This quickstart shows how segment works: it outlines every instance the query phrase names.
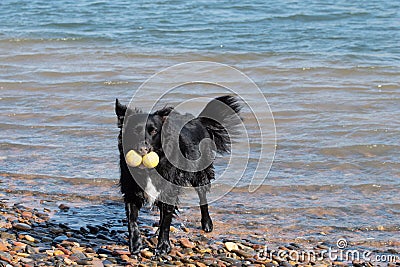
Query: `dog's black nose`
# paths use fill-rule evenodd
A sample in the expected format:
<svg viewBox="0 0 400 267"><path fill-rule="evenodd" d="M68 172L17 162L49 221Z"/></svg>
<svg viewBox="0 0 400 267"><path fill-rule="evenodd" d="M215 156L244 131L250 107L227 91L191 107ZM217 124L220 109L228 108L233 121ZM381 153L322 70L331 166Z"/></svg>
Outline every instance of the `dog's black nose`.
<svg viewBox="0 0 400 267"><path fill-rule="evenodd" d="M139 150L139 152L142 156L148 153L149 151L150 150L146 147L140 147Z"/></svg>
<svg viewBox="0 0 400 267"><path fill-rule="evenodd" d="M150 152L151 151L151 147L149 143L146 141L142 142L141 142L138 149L139 152L142 156Z"/></svg>

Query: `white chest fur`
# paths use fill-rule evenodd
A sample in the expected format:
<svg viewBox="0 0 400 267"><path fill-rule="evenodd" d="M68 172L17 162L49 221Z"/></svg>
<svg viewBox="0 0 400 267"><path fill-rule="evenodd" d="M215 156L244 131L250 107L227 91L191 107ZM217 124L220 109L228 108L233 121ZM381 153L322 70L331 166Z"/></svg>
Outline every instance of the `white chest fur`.
<svg viewBox="0 0 400 267"><path fill-rule="evenodd" d="M159 195L160 193L153 184L151 179L148 176L146 187L144 191L145 191L145 196L150 206L154 206L153 205L155 201Z"/></svg>

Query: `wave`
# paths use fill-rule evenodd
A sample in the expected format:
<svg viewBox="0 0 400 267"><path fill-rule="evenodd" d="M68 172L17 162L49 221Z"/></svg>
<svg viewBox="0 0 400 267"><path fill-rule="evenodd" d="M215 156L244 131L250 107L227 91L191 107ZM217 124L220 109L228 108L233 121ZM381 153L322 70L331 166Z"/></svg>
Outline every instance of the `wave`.
<svg viewBox="0 0 400 267"><path fill-rule="evenodd" d="M288 20L300 22L308 22L329 21L333 21L346 19L351 18L362 18L371 16L372 14L368 12L332 12L329 14L303 14L305 13L299 14L292 14L284 16L278 15L271 18L270 19Z"/></svg>

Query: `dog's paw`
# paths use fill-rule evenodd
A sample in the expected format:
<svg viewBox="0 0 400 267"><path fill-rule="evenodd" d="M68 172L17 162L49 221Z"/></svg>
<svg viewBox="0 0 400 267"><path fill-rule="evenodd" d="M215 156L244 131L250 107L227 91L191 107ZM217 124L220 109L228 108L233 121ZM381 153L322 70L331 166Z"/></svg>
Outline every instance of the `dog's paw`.
<svg viewBox="0 0 400 267"><path fill-rule="evenodd" d="M202 230L206 232L212 232L213 228L213 224L211 218L207 218L209 219L203 220L201 222L202 226Z"/></svg>
<svg viewBox="0 0 400 267"><path fill-rule="evenodd" d="M140 239L137 240L133 242L130 242L129 247L130 253L133 255L138 254L140 252L142 245L142 244Z"/></svg>
<svg viewBox="0 0 400 267"><path fill-rule="evenodd" d="M156 254L168 254L171 250L171 245L169 241L170 240L160 240L158 243L156 252L158 253Z"/></svg>

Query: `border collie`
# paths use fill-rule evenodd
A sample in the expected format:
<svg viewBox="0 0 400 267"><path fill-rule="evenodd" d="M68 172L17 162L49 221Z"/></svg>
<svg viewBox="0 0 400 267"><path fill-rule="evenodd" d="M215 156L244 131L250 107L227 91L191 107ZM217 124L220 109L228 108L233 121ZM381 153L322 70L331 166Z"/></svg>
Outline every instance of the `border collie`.
<svg viewBox="0 0 400 267"><path fill-rule="evenodd" d="M216 153L230 152L232 134L235 134L235 127L238 123L238 118L241 108L237 98L233 96L227 95L212 99L202 111L198 117L188 114L180 114L172 107L166 107L149 114L144 114L141 110L123 105L116 99L115 110L118 120L120 131L118 138L118 146L120 154L120 187L124 198L129 234L129 250L134 255L141 250L141 238L137 222L139 210L147 202L158 206L160 213L160 224L159 222L157 253L169 253L171 249L169 238L170 227L172 219L177 210L179 190L180 186L190 186L194 187L200 199L201 221L202 230L210 233L213 229L213 225L208 209L206 194L210 188L210 182L215 178L213 163ZM129 150L135 150L142 156L150 152L156 152L159 158L159 163L155 168L151 169L141 166L135 167L128 166L125 156Z"/></svg>

